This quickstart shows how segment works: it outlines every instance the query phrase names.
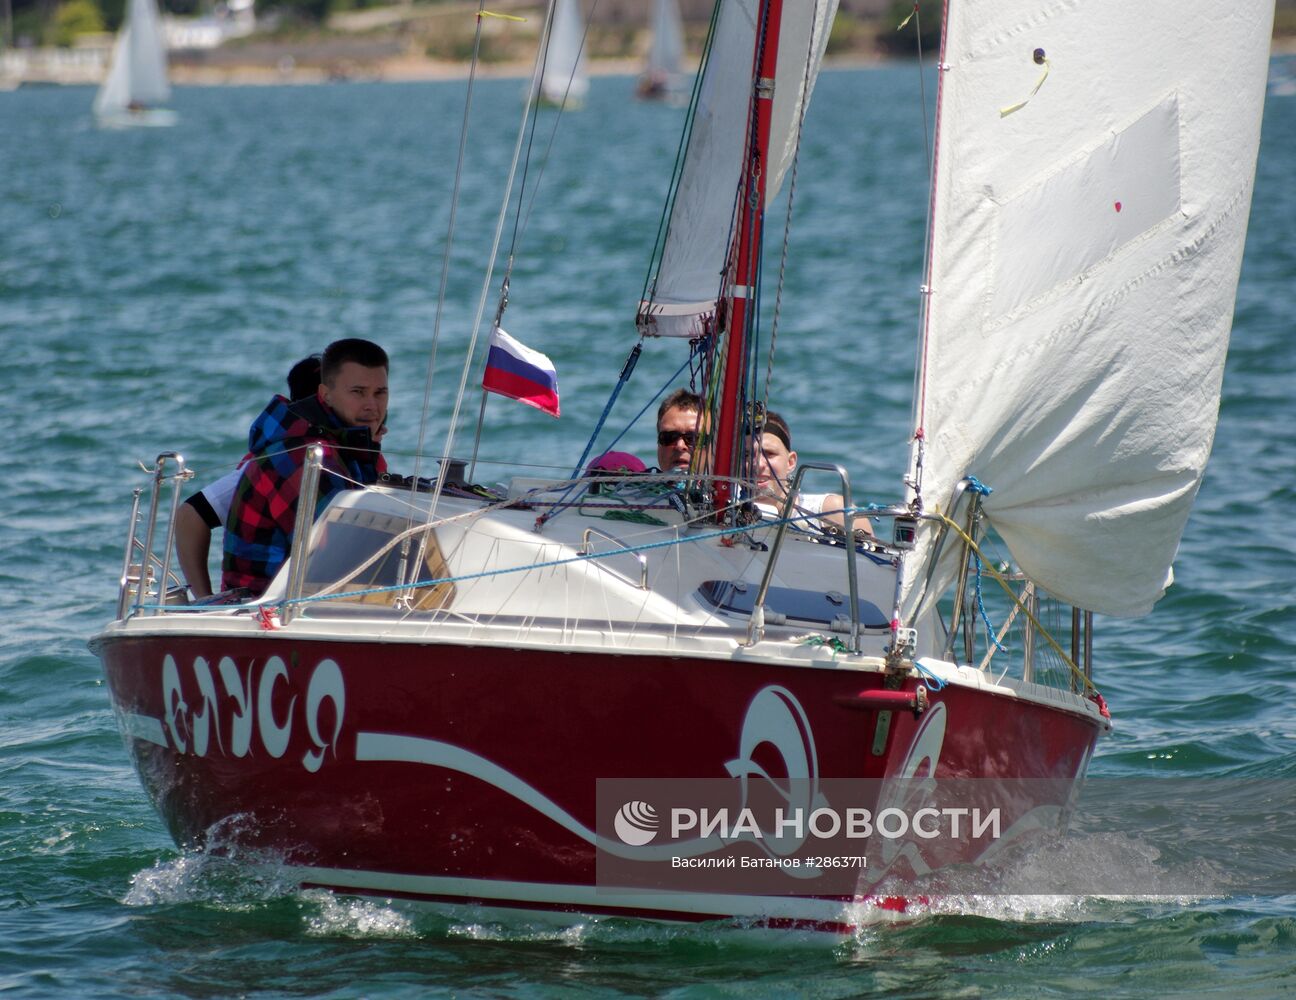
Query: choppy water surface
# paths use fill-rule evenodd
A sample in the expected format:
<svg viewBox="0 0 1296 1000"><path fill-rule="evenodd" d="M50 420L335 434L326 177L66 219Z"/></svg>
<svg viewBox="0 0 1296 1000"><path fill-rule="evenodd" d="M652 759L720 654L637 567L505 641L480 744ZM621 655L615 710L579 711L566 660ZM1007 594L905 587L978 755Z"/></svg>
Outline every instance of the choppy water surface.
<svg viewBox="0 0 1296 1000"><path fill-rule="evenodd" d="M448 84L179 90L177 128L103 133L91 127L89 90L29 90L0 96L0 396L10 405L9 469L0 534L0 989L13 995L178 996L666 995L961 996L1270 996L1296 988L1296 898L1149 900L1027 897L952 901L900 925L872 927L846 943L758 938L730 929L594 919L572 930L489 922L470 912L447 917L295 890L266 869L177 851L150 808L122 749L88 638L111 617L130 489L142 481L136 463L176 448L204 475L220 473L239 457L246 428L292 360L343 334L373 337L393 353L392 464L409 469L417 443L464 85ZM1296 461L1296 348L1290 331L1296 308L1296 98L1271 98L1215 454L1182 548L1175 587L1149 619L1101 622L1094 658L1119 728L1097 751L1095 775L1296 778L1296 547L1289 526ZM824 75L801 161L774 400L794 421L803 457L843 456L868 499L891 501L903 471L923 209L922 130L913 67ZM493 400L482 452L522 464L567 467L577 456L633 341L632 308L641 290L681 111L632 102L630 79L596 79L586 111L562 118L522 234L506 328L553 357L561 373L563 420ZM520 110L517 82L495 80L477 89L428 426L428 449L440 446L478 296ZM682 359L669 348L648 353L616 414L625 419L648 401ZM652 453L647 426L626 439L631 450Z"/></svg>

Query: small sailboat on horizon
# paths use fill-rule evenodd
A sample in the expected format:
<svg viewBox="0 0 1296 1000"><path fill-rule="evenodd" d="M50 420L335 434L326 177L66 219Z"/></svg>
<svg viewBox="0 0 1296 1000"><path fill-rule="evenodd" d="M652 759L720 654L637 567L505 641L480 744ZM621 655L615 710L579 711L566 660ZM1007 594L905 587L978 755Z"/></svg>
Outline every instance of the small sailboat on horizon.
<svg viewBox="0 0 1296 1000"><path fill-rule="evenodd" d="M643 70L636 87L636 96L648 100L668 100L678 91L684 52L682 23L677 0L654 0L653 17L651 27L652 39Z"/></svg>
<svg viewBox="0 0 1296 1000"><path fill-rule="evenodd" d="M583 49L584 35L581 13L577 0L556 0L548 37L538 89L532 96L536 104L547 107L561 107L568 110L582 107L589 88L587 68Z"/></svg>
<svg viewBox="0 0 1296 1000"><path fill-rule="evenodd" d="M170 98L165 45L155 0L129 0L124 21L114 44L109 72L95 98L94 111L98 124L107 127L148 126L172 126L178 119L175 111L162 107Z"/></svg>

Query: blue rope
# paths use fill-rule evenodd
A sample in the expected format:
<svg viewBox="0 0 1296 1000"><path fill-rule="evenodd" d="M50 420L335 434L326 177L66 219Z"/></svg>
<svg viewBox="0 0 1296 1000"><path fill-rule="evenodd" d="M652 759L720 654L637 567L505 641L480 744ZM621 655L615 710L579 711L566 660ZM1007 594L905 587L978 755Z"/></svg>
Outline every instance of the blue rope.
<svg viewBox="0 0 1296 1000"><path fill-rule="evenodd" d="M981 584L983 566L979 555L974 549L973 554L976 570L974 587L978 612L985 627L988 645L993 645L999 652L1007 652L1006 647L995 638L993 627L984 604ZM968 484L968 490L982 496L989 496L994 490L982 483L975 476L965 476L965 480Z"/></svg>
<svg viewBox="0 0 1296 1000"><path fill-rule="evenodd" d="M633 371L642 346L637 343L622 371L621 375L597 424L587 443L580 459L569 478L576 480L555 503L548 513L541 517L546 522L575 504L579 498L571 499L572 493L585 487L581 480L585 464L597 438L608 417L617 397ZM611 451L667 389L691 363L694 357L707 342L705 338L698 341L684 362L603 451Z"/></svg>
<svg viewBox="0 0 1296 1000"><path fill-rule="evenodd" d="M987 644L992 645L1000 652L1006 652L1007 648L995 638L994 631L983 601L981 582L982 578L982 562L979 555L973 552L976 567L975 582L975 593L978 611L986 630Z"/></svg>
<svg viewBox="0 0 1296 1000"><path fill-rule="evenodd" d="M620 376L590 437L581 456L569 478L578 478L585 467L586 461L620 393L632 374L642 351L642 337L635 345L623 366Z"/></svg>
<svg viewBox="0 0 1296 1000"><path fill-rule="evenodd" d="M928 668L923 665L917 658L913 662L914 668L927 680L932 691L940 691L946 686L946 682Z"/></svg>

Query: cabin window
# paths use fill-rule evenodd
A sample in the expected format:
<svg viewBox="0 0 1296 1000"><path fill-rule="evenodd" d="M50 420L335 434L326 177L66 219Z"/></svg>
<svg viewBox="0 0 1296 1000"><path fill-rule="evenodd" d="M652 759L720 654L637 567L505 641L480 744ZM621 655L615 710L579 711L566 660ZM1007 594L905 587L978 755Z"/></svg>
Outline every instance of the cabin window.
<svg viewBox="0 0 1296 1000"><path fill-rule="evenodd" d="M399 536L411 526L407 518L363 509L331 507L315 525L311 551L307 562L304 594L339 593L353 596L336 598L347 603L394 606L405 591L393 589L398 582L401 557ZM410 542L413 547L424 537L427 542L419 580L444 580L451 575L440 549L434 529L428 528L424 533L411 535ZM412 607L423 611L441 609L450 606L454 595L454 584L445 582L412 589Z"/></svg>
<svg viewBox="0 0 1296 1000"><path fill-rule="evenodd" d="M849 615L848 597L842 593L771 586L766 596L765 607L790 619L827 625L831 624L840 617ZM711 580L702 584L697 593L705 602L720 610L750 615L759 588L756 584L739 581ZM889 628L889 619L873 602L858 598L858 615L861 628Z"/></svg>

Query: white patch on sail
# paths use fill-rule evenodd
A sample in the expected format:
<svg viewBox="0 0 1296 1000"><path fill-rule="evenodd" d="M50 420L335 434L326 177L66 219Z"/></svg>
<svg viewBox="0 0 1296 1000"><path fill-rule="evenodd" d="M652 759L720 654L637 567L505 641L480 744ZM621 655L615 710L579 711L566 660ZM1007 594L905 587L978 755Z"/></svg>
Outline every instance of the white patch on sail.
<svg viewBox="0 0 1296 1000"><path fill-rule="evenodd" d="M996 264L991 312L994 317L1013 311L1042 294L1088 270L1180 210L1179 103L1174 94L1127 126L1042 180L1034 182L999 206L997 242ZM1040 251L1025 255L1013 251L1021 246Z"/></svg>

